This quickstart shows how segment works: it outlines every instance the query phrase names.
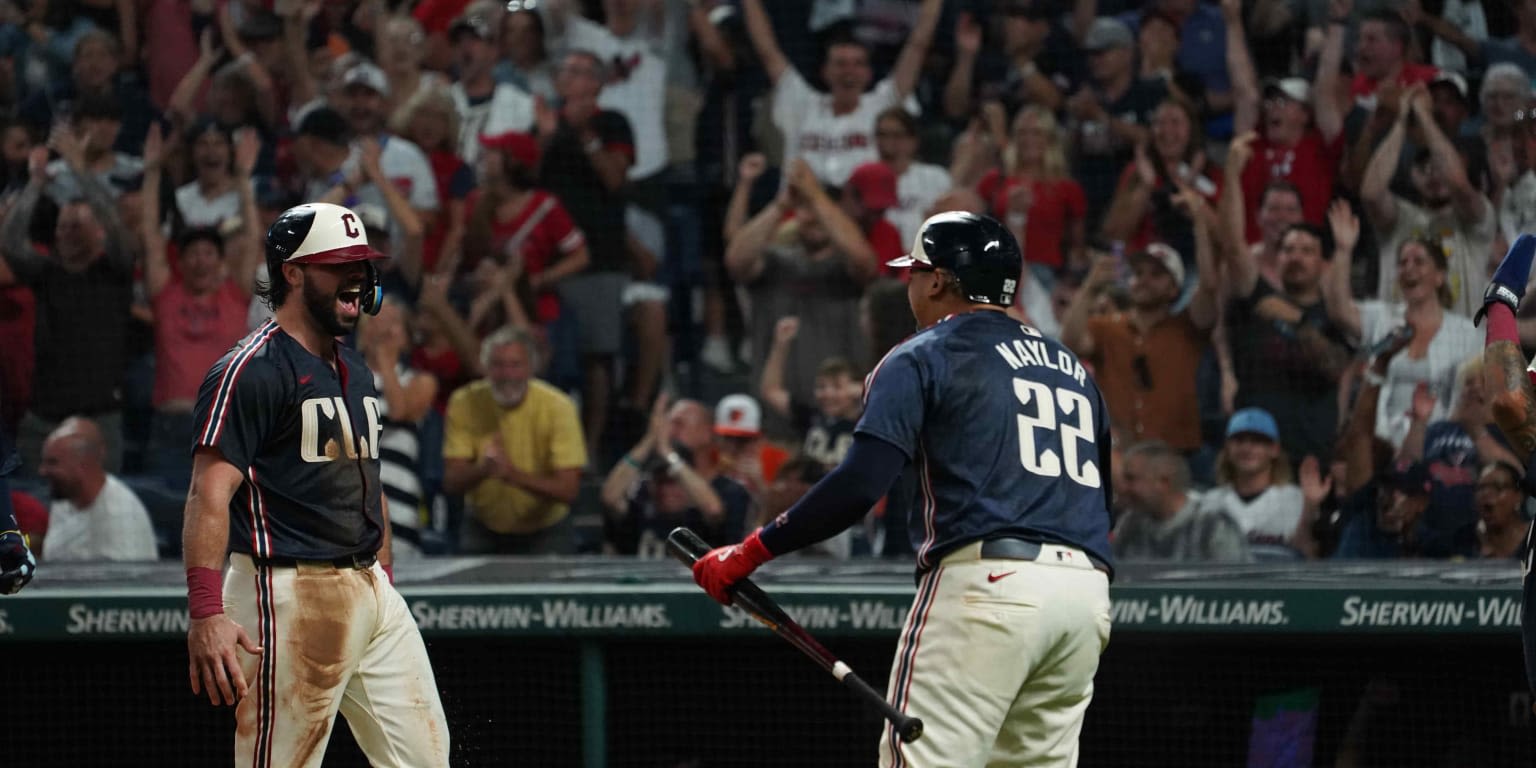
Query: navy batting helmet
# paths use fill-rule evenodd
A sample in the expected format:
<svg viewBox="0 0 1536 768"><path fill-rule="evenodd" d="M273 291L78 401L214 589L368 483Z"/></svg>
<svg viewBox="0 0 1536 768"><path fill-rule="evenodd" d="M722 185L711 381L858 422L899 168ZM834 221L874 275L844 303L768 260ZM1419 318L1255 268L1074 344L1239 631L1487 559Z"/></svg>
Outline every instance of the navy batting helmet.
<svg viewBox="0 0 1536 768"><path fill-rule="evenodd" d="M929 218L922 224L909 255L887 262L887 266L946 270L956 275L963 292L970 301L1007 307L1012 305L1022 268L1022 255L1016 240L1001 223L989 217L965 212L943 212Z"/></svg>

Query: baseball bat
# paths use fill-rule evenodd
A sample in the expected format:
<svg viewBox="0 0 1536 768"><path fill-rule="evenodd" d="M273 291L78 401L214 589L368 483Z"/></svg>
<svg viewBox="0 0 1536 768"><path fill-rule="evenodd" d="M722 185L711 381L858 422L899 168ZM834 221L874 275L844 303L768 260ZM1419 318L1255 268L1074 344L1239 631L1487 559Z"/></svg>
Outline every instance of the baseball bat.
<svg viewBox="0 0 1536 768"><path fill-rule="evenodd" d="M902 713L889 703L882 694L871 687L784 611L778 604L750 579L743 579L736 584L732 592L733 603L818 664L894 726L902 742L911 743L921 737L924 727L921 720ZM691 569L694 563L710 551L711 547L688 527L677 527L668 535L668 548L674 557Z"/></svg>

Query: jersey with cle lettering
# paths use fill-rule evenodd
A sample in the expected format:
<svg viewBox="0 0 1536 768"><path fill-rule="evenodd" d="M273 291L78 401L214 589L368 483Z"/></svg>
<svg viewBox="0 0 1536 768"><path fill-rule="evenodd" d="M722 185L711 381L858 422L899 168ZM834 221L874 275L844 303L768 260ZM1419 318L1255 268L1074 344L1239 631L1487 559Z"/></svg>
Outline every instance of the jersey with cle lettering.
<svg viewBox="0 0 1536 768"><path fill-rule="evenodd" d="M335 368L303 347L271 320L240 342L210 369L200 388L196 410L194 448L215 448L246 477L230 503L229 551L261 557L324 559L377 552L382 543L382 507L378 443L382 430L380 399L362 354L337 342Z"/></svg>
<svg viewBox="0 0 1536 768"><path fill-rule="evenodd" d="M921 569L933 568L944 554L967 543L999 537L1021 537L1078 547L1109 563L1110 436L1107 409L1098 388L1074 354L1057 342L999 312L979 310L948 317L916 334L888 353L867 378L865 410L856 430L891 443L907 454L917 472L919 491L907 528Z"/></svg>

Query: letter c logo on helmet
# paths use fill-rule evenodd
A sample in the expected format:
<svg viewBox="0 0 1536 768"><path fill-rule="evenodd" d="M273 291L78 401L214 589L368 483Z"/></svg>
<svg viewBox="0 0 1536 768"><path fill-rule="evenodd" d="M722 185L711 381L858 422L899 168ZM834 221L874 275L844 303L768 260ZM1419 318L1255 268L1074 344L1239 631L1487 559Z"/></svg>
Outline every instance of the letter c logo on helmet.
<svg viewBox="0 0 1536 768"><path fill-rule="evenodd" d="M1012 305L1023 265L1022 253L1013 235L998 221L990 217L962 211L938 213L927 219L920 228L911 251L905 256L887 262L887 267L945 269L955 275L970 301L1007 307Z"/></svg>

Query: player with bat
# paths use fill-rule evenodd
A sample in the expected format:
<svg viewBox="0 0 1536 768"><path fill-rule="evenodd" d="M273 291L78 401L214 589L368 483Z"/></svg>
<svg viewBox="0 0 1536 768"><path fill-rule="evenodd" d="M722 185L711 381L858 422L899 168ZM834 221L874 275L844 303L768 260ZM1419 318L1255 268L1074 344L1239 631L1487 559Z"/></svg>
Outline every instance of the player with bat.
<svg viewBox="0 0 1536 768"><path fill-rule="evenodd" d="M796 505L737 544L712 550L693 564L694 579L717 601L730 604L733 586L767 561L838 533L862 517L910 463L918 474L920 495L908 524L920 574L917 594L900 637L887 695L897 711L924 721L924 737L904 744L893 724L882 731L880 766L1076 765L1078 739L1100 655L1109 637L1109 433L1107 412L1098 388L1069 349L1008 317L1022 266L1018 244L998 221L966 213L942 213L925 221L909 254L888 264L912 269L907 295L921 330L886 355L866 380L865 409L847 457Z"/></svg>
<svg viewBox="0 0 1536 768"><path fill-rule="evenodd" d="M1521 349L1516 316L1530 277L1532 261L1536 258L1536 236L1522 233L1511 246L1495 272L1485 292L1483 306L1473 321L1478 323L1487 320L1484 362L1485 391L1491 399L1494 419L1515 453L1526 464L1521 484L1527 495L1536 496L1536 409L1536 361L1528 365ZM1532 529L1528 528L1523 564L1522 609L1522 636L1529 689L1536 694L1536 589L1532 582Z"/></svg>

